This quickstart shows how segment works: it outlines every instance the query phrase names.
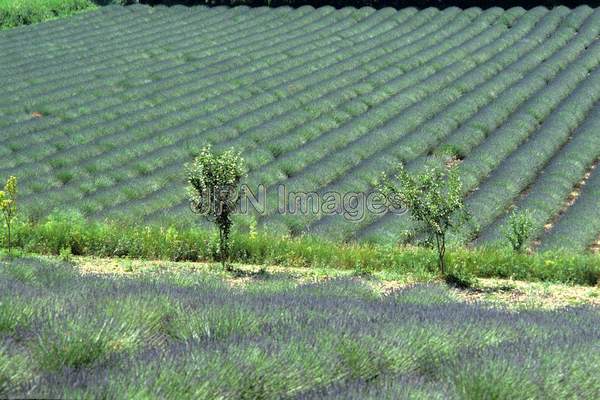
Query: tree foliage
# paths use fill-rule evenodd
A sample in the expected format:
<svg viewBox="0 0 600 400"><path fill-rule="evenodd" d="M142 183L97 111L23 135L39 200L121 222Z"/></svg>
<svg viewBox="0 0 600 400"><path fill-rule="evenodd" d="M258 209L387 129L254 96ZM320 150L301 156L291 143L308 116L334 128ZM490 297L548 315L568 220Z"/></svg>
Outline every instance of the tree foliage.
<svg viewBox="0 0 600 400"><path fill-rule="evenodd" d="M435 243L438 254L438 262L442 275L446 274L445 262L446 240L448 230L464 220L468 215L466 211L462 194L462 184L456 166L450 166L442 162L428 163L421 173L414 175L410 173L402 163L398 163L394 179L390 179L384 172L379 182L378 188L394 207L404 207L410 211L410 215L414 221L423 226L425 231Z"/></svg>
<svg viewBox="0 0 600 400"><path fill-rule="evenodd" d="M219 153L213 152L211 146L206 146L188 167L188 194L192 211L202 215L217 225L219 232L219 255L224 268L228 257L229 243L232 221L231 217L237 205L239 185L242 179L246 174L245 162L240 153L232 149Z"/></svg>
<svg viewBox="0 0 600 400"><path fill-rule="evenodd" d="M17 213L17 204L16 200L17 196L17 178L14 176L10 176L6 183L3 191L0 191L0 209L2 212L7 231L7 242L9 251L9 255L12 255L11 228L12 223Z"/></svg>

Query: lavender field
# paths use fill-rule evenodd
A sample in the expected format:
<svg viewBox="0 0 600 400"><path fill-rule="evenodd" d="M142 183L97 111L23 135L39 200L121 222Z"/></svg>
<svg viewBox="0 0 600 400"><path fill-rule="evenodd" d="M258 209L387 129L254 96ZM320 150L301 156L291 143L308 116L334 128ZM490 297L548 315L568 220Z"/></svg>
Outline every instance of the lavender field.
<svg viewBox="0 0 600 400"><path fill-rule="evenodd" d="M408 216L368 214L358 222L320 211L306 215L282 215L277 212L277 187L284 184L290 192L370 193L381 171L391 172L400 160L412 170L421 170L430 156L450 152L458 161L465 202L472 212L474 225L456 235L459 242L493 243L500 241L513 205L532 214L534 222L532 242L545 250L564 247L580 252L595 246L600 238L600 210L597 202L600 111L600 8L580 7L489 8L395 9L312 7L151 7L138 4L130 7L110 6L68 18L0 32L0 175L19 177L21 199L32 218L42 218L53 210L74 209L95 220L128 219L161 225L184 222L189 212L183 168L208 143L218 150L235 147L248 162L248 186L268 188L269 206L257 217L261 230L364 242L393 243L415 227Z"/></svg>
<svg viewBox="0 0 600 400"><path fill-rule="evenodd" d="M383 296L361 279L339 279L299 285L284 275L265 274L252 277L243 287L234 287L214 274L187 271L143 275L136 278L81 273L69 265L32 257L0 264L0 397L88 398L269 399L273 398L316 399L353 399L446 398L469 399L596 398L600 397L600 311L590 306L572 307L549 311L530 309L517 311L481 303L459 302L445 286L416 284Z"/></svg>
<svg viewBox="0 0 600 400"><path fill-rule="evenodd" d="M473 399L600 399L600 8L591 4L574 7L371 8L211 6L111 5L69 17L0 31L0 283L0 398L97 399ZM402 212L377 212L361 201L393 184L401 185ZM238 213L231 198L243 186L259 198L260 205ZM220 212L199 214L199 206L217 199ZM439 163L447 173L429 172L431 160ZM339 196L331 213L327 194ZM405 173L391 177L401 164Z"/></svg>

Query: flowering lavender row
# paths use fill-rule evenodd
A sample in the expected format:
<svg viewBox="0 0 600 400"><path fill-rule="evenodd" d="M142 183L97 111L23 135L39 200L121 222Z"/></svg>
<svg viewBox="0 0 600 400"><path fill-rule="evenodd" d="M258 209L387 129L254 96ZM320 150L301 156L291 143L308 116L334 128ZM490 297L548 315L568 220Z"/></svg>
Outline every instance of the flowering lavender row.
<svg viewBox="0 0 600 400"><path fill-rule="evenodd" d="M589 243L598 239L598 232L600 229L600 171L597 166L592 171L589 179L583 187L577 200L572 207L568 209L559 218L554 229L546 234L547 238L546 247L571 245L571 247L581 246L582 243Z"/></svg>
<svg viewBox="0 0 600 400"><path fill-rule="evenodd" d="M232 287L215 275L188 272L145 275L136 278L82 275L68 265L39 259L22 259L0 264L0 396L59 398L252 398L340 399L457 398L597 398L600 394L599 309L590 307L572 307L555 311L529 310L518 311L456 301L445 287L434 285L414 285L382 297L362 280L340 279L296 286L293 280L283 275L255 276L244 288Z"/></svg>
<svg viewBox="0 0 600 400"><path fill-rule="evenodd" d="M290 192L372 192L375 178L401 160L417 170L429 156L450 149L461 162L460 171L475 225L456 236L461 242L497 240L494 225L503 226L507 210L520 203L535 216L537 233L554 220L576 182L583 178L578 167L551 200L522 201L529 187L543 181L545 166L562 155L562 148L585 127L595 125L600 57L600 10L585 6L574 8L498 8L394 9L311 7L150 7L137 4L130 7L111 6L66 19L0 32L0 85L0 175L19 176L23 206L36 218L67 206L95 219L120 218L181 225L190 213L185 199L183 166L208 143L219 149L233 146L242 152L249 166L249 185L273 188L284 184ZM389 242L411 237L412 225L408 216L368 214L356 222L320 211L309 215L282 215L274 205L257 217L258 225L280 233L309 233L340 240L356 239ZM569 242L573 248L586 248L600 232L591 232ZM586 159L583 166L587 170L595 160Z"/></svg>

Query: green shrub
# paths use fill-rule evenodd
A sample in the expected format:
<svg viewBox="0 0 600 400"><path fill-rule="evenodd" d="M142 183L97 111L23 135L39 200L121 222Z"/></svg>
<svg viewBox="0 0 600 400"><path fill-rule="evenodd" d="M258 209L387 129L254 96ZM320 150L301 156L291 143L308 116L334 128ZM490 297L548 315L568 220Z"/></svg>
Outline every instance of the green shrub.
<svg viewBox="0 0 600 400"><path fill-rule="evenodd" d="M36 251L41 248L43 253L48 253L59 255L64 248L69 248L73 255L80 255L87 252L86 246L89 246L89 237L95 234L94 229L97 225L93 223L88 223L80 213L72 211L57 211L52 213L42 222L35 225L36 229L33 231L28 231L31 225L22 225L18 228L17 235L17 239L25 249ZM22 243L22 235L27 235L30 243ZM110 238L106 237L105 240Z"/></svg>
<svg viewBox="0 0 600 400"><path fill-rule="evenodd" d="M89 10L97 7L91 0L0 0L0 29L10 28L25 25L33 24L60 17L65 17L84 10Z"/></svg>
<svg viewBox="0 0 600 400"><path fill-rule="evenodd" d="M453 270L449 272L444 276L445 283L451 286L460 289L469 289L477 285L477 279L471 274L467 272L460 270Z"/></svg>
<svg viewBox="0 0 600 400"><path fill-rule="evenodd" d="M509 242L513 250L519 252L523 251L525 245L530 237L534 227L531 215L526 211L518 212L514 209L509 218L506 227L502 230L505 237Z"/></svg>

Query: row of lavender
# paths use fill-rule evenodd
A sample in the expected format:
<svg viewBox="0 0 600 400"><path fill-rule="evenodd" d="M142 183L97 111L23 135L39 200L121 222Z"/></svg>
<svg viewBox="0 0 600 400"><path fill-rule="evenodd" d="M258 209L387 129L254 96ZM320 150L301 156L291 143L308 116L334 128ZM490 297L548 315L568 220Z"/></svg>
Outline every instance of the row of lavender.
<svg viewBox="0 0 600 400"><path fill-rule="evenodd" d="M402 160L417 171L429 155L450 149L460 161L466 198L475 222L455 235L460 242L495 240L506 222L505 214L513 204L533 212L537 238L543 243L554 234L543 229L561 215L569 194L598 158L600 148L592 133L596 127L600 55L600 11L589 8L479 9L409 9L257 8L109 7L70 19L0 33L0 47L7 62L0 66L3 94L0 100L0 173L18 175L23 188L22 195L30 213L42 215L54 208L76 208L93 217L131 217L152 222L183 221L186 210L183 167L207 142L218 148L235 147L242 151L250 166L249 185L271 188L284 183L290 191L343 192L371 191L377 175ZM284 216L278 214L275 200L263 215L257 217L259 224L281 232L310 232L337 239L355 239L385 242L406 236L413 228L408 217L367 215L359 223L321 214ZM599 234L593 223L568 243L571 248L586 248ZM559 170L564 181L554 190L545 171ZM562 223L574 230L585 223L574 213ZM583 191L579 201L594 203L593 194ZM592 208L586 218L598 219ZM565 168L576 155L577 165Z"/></svg>
<svg viewBox="0 0 600 400"><path fill-rule="evenodd" d="M378 399L420 398L424 399L541 398L597 398L600 394L599 309L585 306L552 311L530 310L516 312L483 304L456 302L445 287L421 285L408 287L383 298L364 282L342 279L297 286L295 281L284 276L266 276L244 288L234 288L214 275L190 272L149 275L136 278L81 275L68 266L35 258L0 263L0 397L71 398L150 398L213 399L217 398Z"/></svg>

